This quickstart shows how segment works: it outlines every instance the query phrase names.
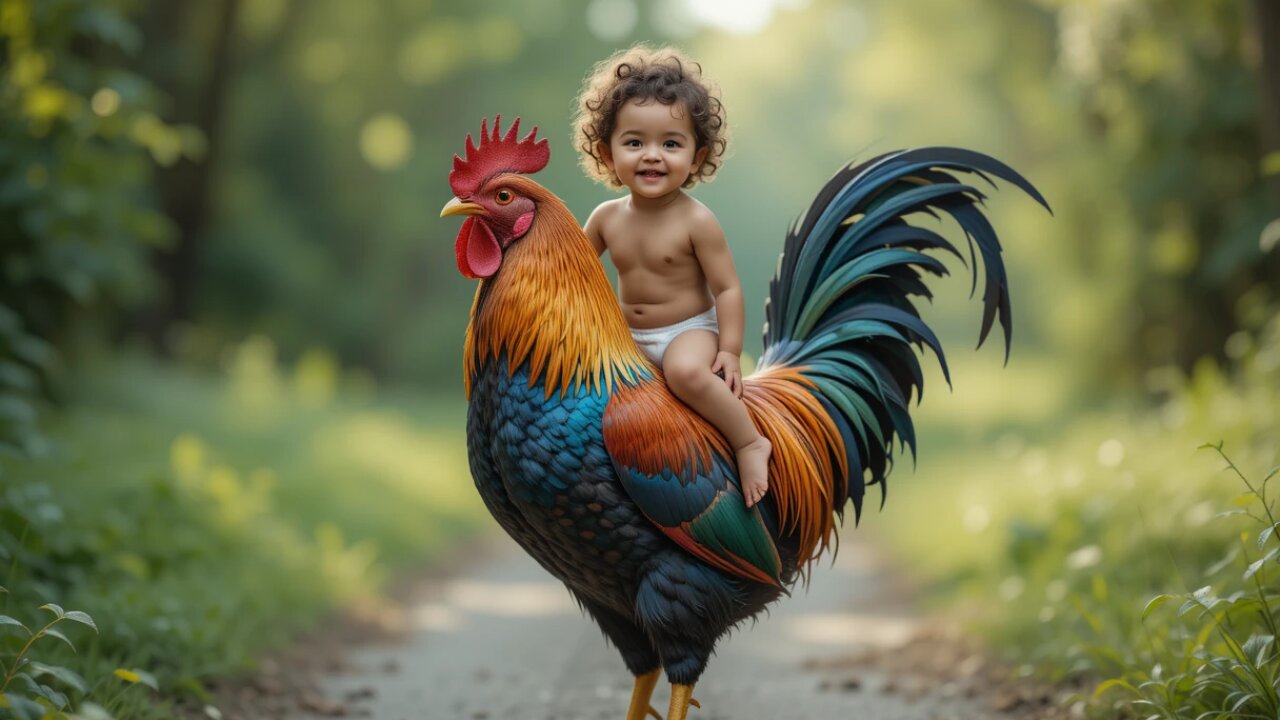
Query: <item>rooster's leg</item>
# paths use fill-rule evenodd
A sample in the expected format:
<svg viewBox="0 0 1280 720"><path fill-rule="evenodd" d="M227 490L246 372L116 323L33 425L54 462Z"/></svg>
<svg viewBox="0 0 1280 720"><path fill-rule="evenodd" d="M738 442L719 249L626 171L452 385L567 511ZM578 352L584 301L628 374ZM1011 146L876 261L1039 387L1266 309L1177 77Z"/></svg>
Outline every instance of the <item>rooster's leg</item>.
<svg viewBox="0 0 1280 720"><path fill-rule="evenodd" d="M672 683L671 698L667 720L686 720L689 706L701 707L697 700L692 697L693 684Z"/></svg>
<svg viewBox="0 0 1280 720"><path fill-rule="evenodd" d="M658 720L662 720L657 711L652 708L650 701L661 672L661 667L652 671L636 677L626 720L645 720L650 714Z"/></svg>

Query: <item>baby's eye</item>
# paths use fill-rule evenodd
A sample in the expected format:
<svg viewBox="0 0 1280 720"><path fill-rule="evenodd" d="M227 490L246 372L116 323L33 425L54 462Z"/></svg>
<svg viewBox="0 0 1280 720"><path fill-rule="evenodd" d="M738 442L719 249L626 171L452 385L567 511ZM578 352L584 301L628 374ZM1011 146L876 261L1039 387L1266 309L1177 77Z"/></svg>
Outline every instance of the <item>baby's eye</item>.
<svg viewBox="0 0 1280 720"><path fill-rule="evenodd" d="M672 149L679 148L680 144L676 141L672 140L668 140L664 145L667 149Z"/></svg>
<svg viewBox="0 0 1280 720"><path fill-rule="evenodd" d="M632 139L625 142L625 146L628 147L635 148L640 146L640 141L636 139Z"/></svg>

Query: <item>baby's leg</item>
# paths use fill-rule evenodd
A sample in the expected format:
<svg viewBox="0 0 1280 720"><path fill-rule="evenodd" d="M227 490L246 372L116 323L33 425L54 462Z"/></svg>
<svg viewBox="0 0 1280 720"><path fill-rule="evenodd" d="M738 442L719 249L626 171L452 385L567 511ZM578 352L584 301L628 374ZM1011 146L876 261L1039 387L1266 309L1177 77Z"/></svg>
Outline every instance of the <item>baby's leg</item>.
<svg viewBox="0 0 1280 720"><path fill-rule="evenodd" d="M743 402L735 396L723 379L710 371L718 351L718 338L715 333L705 330L690 330L681 334L670 343L663 357L663 371L668 385L673 393L723 433L735 449L742 488L748 508L753 505L768 491L767 470L772 444L757 431Z"/></svg>

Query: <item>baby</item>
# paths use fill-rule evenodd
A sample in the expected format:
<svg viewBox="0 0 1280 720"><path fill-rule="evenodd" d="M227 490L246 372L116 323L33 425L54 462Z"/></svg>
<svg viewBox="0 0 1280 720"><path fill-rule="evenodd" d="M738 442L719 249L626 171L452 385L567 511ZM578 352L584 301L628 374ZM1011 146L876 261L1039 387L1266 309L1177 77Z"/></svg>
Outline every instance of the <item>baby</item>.
<svg viewBox="0 0 1280 720"><path fill-rule="evenodd" d="M726 146L722 104L702 81L701 68L678 51L635 46L598 64L579 97L575 137L587 175L616 188L627 187L629 195L600 204L588 219L584 230L600 254L607 249L618 271L620 304L638 346L662 370L671 391L724 434L735 449L746 506L751 507L765 495L771 443L758 432L742 400L741 357L744 320L744 297L723 231L711 211L683 191L714 175Z"/></svg>

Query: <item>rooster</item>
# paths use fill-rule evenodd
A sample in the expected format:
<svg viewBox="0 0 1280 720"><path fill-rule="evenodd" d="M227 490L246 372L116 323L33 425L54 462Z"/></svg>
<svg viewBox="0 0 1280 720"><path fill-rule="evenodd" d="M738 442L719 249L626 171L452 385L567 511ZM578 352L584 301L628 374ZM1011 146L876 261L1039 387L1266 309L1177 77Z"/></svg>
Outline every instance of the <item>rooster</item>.
<svg viewBox="0 0 1280 720"><path fill-rule="evenodd" d="M504 136L497 117L491 133L483 120L478 145L468 134L464 158L455 155L449 181L454 194L440 216L466 215L455 244L458 269L479 282L465 339L464 382L468 398L467 445L473 480L489 511L507 533L566 588L619 652L635 680L626 720L660 717L649 703L662 670L672 686L667 720L686 720L693 690L719 638L806 579L811 563L832 545L848 502L860 520L867 485L880 485L882 506L895 449L916 451L908 401L924 389L916 348L931 347L950 383L940 342L914 309L912 296L931 297L922 276L947 274L944 263L924 251L961 252L939 234L906 222L913 213L948 214L965 230L976 289L978 255L985 270L980 346L998 319L1008 354L1011 331L1009 294L998 238L981 210L984 193L956 178L960 173L1012 183L1049 209L1042 195L1016 171L989 156L954 148L930 148L889 153L839 170L788 233L766 306L764 349L756 371L744 380L743 398L757 427L773 445L768 496L748 510L740 491L732 450L722 435L669 392L659 369L638 351L596 252L562 200L529 177L548 164L550 149L535 129L520 139L518 118Z"/></svg>

